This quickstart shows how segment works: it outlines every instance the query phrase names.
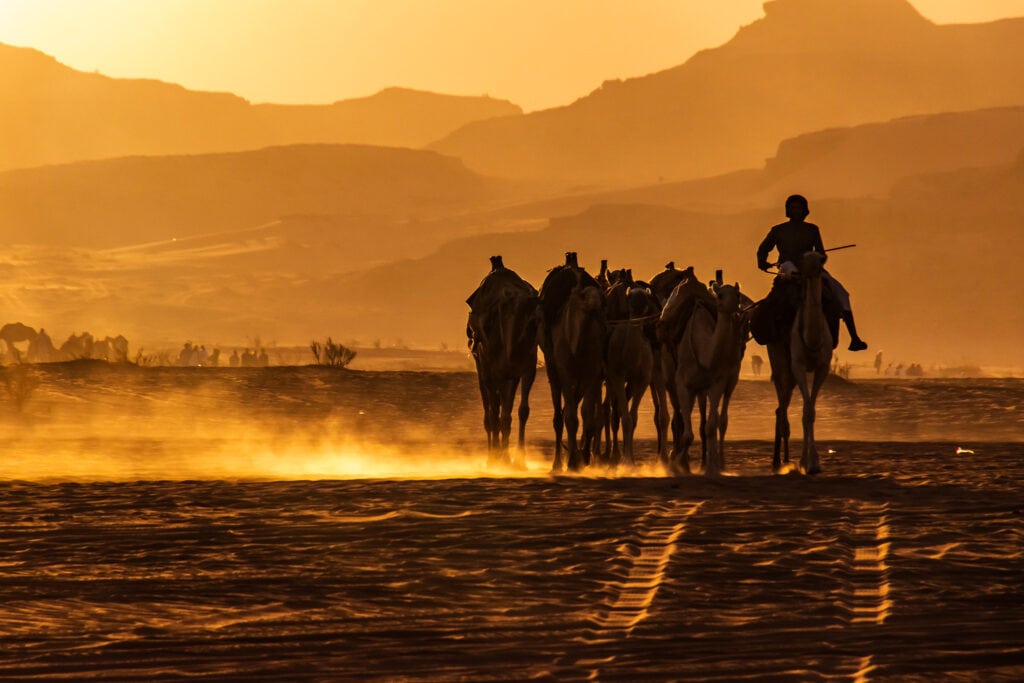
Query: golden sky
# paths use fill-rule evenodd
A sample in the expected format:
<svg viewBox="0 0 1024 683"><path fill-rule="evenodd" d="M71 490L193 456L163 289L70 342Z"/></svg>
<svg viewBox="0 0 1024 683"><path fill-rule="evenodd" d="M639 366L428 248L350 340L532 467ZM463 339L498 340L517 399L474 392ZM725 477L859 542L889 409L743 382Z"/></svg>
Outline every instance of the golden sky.
<svg viewBox="0 0 1024 683"><path fill-rule="evenodd" d="M0 0L0 42L36 48L77 69L119 77L148 77L178 83L192 89L234 92L255 102L320 103L361 96L395 85L450 94L489 95L513 101L528 110L564 105L596 88L604 80L642 75L682 63L696 51L726 42L739 27L763 16L761 0L337 0ZM1024 0L912 0L913 6L936 23L977 22L1024 14Z"/></svg>

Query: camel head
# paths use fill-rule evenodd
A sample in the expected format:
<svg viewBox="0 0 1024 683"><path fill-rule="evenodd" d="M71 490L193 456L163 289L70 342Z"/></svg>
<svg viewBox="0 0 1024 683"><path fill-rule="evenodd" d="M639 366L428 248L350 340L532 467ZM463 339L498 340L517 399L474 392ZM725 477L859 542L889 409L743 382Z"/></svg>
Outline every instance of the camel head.
<svg viewBox="0 0 1024 683"><path fill-rule="evenodd" d="M739 311L741 300L740 288L737 282L732 285L720 285L714 288L714 292L717 303L718 314L736 315Z"/></svg>
<svg viewBox="0 0 1024 683"><path fill-rule="evenodd" d="M820 277L825 259L825 255L816 251L810 251L804 253L801 258L799 266L799 270L802 275L806 277Z"/></svg>
<svg viewBox="0 0 1024 683"><path fill-rule="evenodd" d="M628 296L630 317L635 318L639 318L660 313L660 308L656 299L647 287L635 286L629 290Z"/></svg>

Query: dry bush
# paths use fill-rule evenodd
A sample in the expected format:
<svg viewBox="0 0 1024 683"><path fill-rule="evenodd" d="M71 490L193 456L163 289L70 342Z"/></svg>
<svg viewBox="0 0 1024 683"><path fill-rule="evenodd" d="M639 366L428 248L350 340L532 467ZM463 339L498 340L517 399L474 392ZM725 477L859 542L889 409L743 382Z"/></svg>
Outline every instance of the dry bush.
<svg viewBox="0 0 1024 683"><path fill-rule="evenodd" d="M343 368L348 366L351 361L356 357L357 352L347 347L340 343L334 342L331 337L328 337L322 344L315 340L310 343L310 349L314 356L316 364Z"/></svg>

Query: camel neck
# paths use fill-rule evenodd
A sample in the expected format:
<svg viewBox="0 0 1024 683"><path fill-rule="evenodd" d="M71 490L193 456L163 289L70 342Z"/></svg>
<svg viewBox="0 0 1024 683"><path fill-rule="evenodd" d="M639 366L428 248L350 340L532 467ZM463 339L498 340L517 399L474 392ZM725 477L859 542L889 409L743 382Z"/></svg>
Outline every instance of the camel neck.
<svg viewBox="0 0 1024 683"><path fill-rule="evenodd" d="M822 305L822 281L820 276L805 277L804 298L801 310L801 332L805 346L809 349L820 349L826 342L824 335L825 326Z"/></svg>

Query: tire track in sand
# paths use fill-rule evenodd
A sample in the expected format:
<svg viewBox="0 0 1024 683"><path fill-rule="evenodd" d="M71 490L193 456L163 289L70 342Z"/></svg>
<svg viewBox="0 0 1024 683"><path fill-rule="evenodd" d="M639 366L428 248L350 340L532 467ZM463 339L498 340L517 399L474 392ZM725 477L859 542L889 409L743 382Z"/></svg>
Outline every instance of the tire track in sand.
<svg viewBox="0 0 1024 683"><path fill-rule="evenodd" d="M637 525L639 538L633 543L622 546L620 556L616 559L629 568L621 580L608 582L606 586L609 596L603 609L590 619L593 626L579 640L585 647L597 646L629 636L635 627L645 619L664 578L665 572L676 549L676 542L685 530L687 520L701 508L705 502L674 501L657 505L639 518ZM576 659L569 667L569 671L579 672L586 680L598 680L601 665L612 661L607 657Z"/></svg>
<svg viewBox="0 0 1024 683"><path fill-rule="evenodd" d="M890 569L886 561L891 548L888 519L889 511L889 502L847 501L847 507L852 520L852 573L841 605L848 611L850 626L854 628L880 626L891 616L894 604L891 594ZM853 683L867 683L870 679L869 674L877 668L873 661L873 655L865 654L845 668Z"/></svg>

